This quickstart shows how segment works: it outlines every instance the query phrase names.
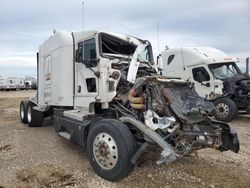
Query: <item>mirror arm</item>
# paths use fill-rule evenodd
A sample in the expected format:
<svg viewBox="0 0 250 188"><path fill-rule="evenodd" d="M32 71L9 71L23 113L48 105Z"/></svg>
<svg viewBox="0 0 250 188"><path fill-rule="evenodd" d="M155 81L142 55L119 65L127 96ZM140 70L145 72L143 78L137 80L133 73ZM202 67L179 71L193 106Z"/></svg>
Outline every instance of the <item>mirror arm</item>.
<svg viewBox="0 0 250 188"><path fill-rule="evenodd" d="M97 71L93 70L89 65L88 67L85 63L86 68L89 68L94 74L97 78L100 78L100 71Z"/></svg>

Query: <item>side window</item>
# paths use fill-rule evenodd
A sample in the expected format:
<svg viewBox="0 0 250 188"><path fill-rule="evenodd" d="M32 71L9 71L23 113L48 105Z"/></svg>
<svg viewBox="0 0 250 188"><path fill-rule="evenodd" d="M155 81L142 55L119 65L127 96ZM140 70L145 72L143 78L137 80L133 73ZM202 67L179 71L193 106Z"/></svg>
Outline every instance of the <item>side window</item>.
<svg viewBox="0 0 250 188"><path fill-rule="evenodd" d="M87 78L86 80L87 88L88 92L96 92L96 82L95 78Z"/></svg>
<svg viewBox="0 0 250 188"><path fill-rule="evenodd" d="M88 61L96 59L96 45L94 37L93 39L91 39L78 43L78 49L81 51L79 59L83 60L84 61Z"/></svg>
<svg viewBox="0 0 250 188"><path fill-rule="evenodd" d="M96 48L95 39L90 39L85 41L84 42L84 60L91 60L96 59Z"/></svg>
<svg viewBox="0 0 250 188"><path fill-rule="evenodd" d="M173 60L175 56L174 53L172 56L171 54L168 58L167 65L169 65Z"/></svg>
<svg viewBox="0 0 250 188"><path fill-rule="evenodd" d="M193 77L195 81L200 82L209 81L210 79L210 77L207 71L204 67L200 67L192 69Z"/></svg>

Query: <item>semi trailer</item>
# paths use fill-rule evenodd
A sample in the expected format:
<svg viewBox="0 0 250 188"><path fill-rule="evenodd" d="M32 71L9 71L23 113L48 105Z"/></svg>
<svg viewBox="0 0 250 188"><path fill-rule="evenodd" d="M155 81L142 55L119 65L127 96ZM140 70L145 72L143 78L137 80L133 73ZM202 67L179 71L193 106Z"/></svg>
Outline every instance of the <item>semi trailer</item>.
<svg viewBox="0 0 250 188"><path fill-rule="evenodd" d="M227 122L233 120L237 115L238 111L244 111L250 114L250 77L248 73L248 62L246 73L242 73L240 69L237 65L239 59L231 57L223 52L217 49L209 47L183 47L179 48L173 48L162 51L158 59L159 65L162 71L162 75L175 76L193 82L197 93L201 96L213 102L216 108L213 114L214 114L216 119Z"/></svg>
<svg viewBox="0 0 250 188"><path fill-rule="evenodd" d="M130 36L108 32L91 31L87 32L56 32L41 45L37 54L38 80L37 96L30 100L20 101L20 117L22 122L30 127L42 126L43 120L47 117L52 116L56 133L60 136L85 147L88 159L94 171L101 177L110 181L118 181L130 174L139 158L145 152L154 150L160 154L156 164L169 163L195 150L210 147L222 151L230 150L237 153L239 149L239 142L236 131L226 123L213 121L206 115L214 109L213 104L198 96L194 89L192 83L180 79L164 77L159 75L155 64L151 45L149 41Z"/></svg>

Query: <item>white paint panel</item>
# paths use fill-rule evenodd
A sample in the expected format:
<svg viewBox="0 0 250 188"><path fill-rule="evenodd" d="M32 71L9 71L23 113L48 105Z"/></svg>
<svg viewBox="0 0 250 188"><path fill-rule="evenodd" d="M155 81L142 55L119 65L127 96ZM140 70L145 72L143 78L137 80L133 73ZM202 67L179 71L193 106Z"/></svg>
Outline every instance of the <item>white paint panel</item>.
<svg viewBox="0 0 250 188"><path fill-rule="evenodd" d="M52 36L40 46L39 55L39 76L38 81L39 79L38 91L39 89L38 97L38 101L39 105L67 106L73 106L73 41L72 37L70 33L63 32L59 32Z"/></svg>

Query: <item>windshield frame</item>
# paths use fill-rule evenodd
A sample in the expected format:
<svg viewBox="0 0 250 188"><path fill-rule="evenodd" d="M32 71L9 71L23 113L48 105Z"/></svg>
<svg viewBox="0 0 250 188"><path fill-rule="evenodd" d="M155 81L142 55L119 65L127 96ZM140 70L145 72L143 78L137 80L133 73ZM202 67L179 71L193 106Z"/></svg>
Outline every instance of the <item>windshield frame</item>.
<svg viewBox="0 0 250 188"><path fill-rule="evenodd" d="M210 70L212 74L215 79L224 80L232 78L237 75L241 75L242 73L241 71L235 62L224 62L222 63L218 63L210 64L208 65L209 69ZM214 72L213 66L219 66L217 67L222 66L224 65L232 65L235 69L237 72L234 76L225 78L220 78L216 77L215 73Z"/></svg>
<svg viewBox="0 0 250 188"><path fill-rule="evenodd" d="M121 54L103 53L102 50L103 52L102 47L102 36L105 35L106 35L113 38L124 42L125 43L131 44L131 45L135 47L135 51L137 47L137 45L129 42L123 39L118 37L111 34L101 32L101 34L100 32L98 36L99 52L100 56L104 58L114 58L114 59L116 58L131 59L133 55L134 54L129 55Z"/></svg>
<svg viewBox="0 0 250 188"><path fill-rule="evenodd" d="M127 41L122 38L115 36L111 34L101 32L98 36L98 49L100 57L114 59L119 58L127 60L131 60L133 57L135 52L139 45L137 44L132 43ZM130 55L122 54L103 53L102 46L102 35L106 35L118 40L123 41L124 41L124 43L130 44L135 47L135 51L131 54ZM143 61L137 57L139 62L141 60L142 63L148 61L150 65L155 65L154 59L153 56L153 52L151 44L149 42L149 44L146 48L147 51L148 49L148 60ZM143 41L139 39L136 38L138 41L143 43Z"/></svg>

